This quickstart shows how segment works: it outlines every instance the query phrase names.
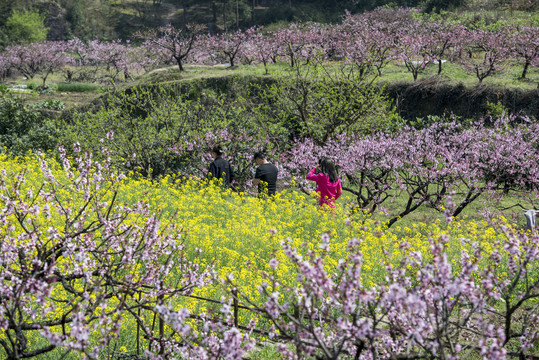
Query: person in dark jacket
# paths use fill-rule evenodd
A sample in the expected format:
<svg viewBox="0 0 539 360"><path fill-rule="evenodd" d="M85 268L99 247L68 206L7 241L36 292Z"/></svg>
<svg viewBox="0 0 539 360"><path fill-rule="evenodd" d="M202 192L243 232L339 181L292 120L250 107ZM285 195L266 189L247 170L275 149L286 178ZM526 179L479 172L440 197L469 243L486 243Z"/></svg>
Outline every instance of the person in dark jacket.
<svg viewBox="0 0 539 360"><path fill-rule="evenodd" d="M264 194L268 196L274 196L276 191L276 185L278 177L278 170L276 166L268 162L264 153L262 152L256 152L254 155L254 160L257 166L258 166L254 175L254 178L252 182L254 186L258 186L258 193L260 198Z"/></svg>
<svg viewBox="0 0 539 360"><path fill-rule="evenodd" d="M216 179L222 179L223 186L227 187L231 185L234 179L234 173L232 168L228 161L222 158L223 152L224 154L222 147L219 145L215 145L212 150L212 156L214 160L210 165L209 169L208 178L209 180Z"/></svg>

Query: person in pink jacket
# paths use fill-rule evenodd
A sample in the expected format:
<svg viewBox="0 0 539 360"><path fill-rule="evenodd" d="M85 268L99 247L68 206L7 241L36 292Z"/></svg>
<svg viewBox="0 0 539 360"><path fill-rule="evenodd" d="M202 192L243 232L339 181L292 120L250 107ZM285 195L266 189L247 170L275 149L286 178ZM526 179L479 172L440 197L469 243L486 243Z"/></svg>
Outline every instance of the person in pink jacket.
<svg viewBox="0 0 539 360"><path fill-rule="evenodd" d="M332 208L335 208L335 200L341 196L342 190L340 179L338 178L335 166L332 161L326 158L319 159L319 164L310 171L306 178L308 180L315 181L317 185L316 191L320 194L319 205L321 208L325 204Z"/></svg>

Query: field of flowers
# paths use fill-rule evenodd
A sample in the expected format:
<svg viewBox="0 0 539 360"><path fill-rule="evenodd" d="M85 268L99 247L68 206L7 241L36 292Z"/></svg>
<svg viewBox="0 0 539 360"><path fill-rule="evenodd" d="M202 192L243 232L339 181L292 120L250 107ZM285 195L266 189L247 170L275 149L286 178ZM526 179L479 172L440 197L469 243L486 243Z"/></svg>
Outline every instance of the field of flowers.
<svg viewBox="0 0 539 360"><path fill-rule="evenodd" d="M380 9L362 14L347 14L339 25L297 24L272 32L257 28L208 36L193 29L189 34L167 25L155 33L139 34L143 47L81 40L10 46L0 56L0 81L14 69L29 79L41 74L44 88L50 72L65 69L66 80L110 83L114 86L89 107L79 107L54 119L44 119L62 106L28 105L7 87L0 88L0 155L0 181L0 358L19 359L390 359L539 359L539 233L522 229L522 210L539 208L539 126L534 116L504 94L483 95L483 79L510 82L530 90L537 75L537 26L509 25L478 26L436 17L429 18L408 9ZM469 104L481 118L462 118L433 98L427 118L405 117L376 79L401 77L406 68L413 80L438 73L418 86L476 77ZM319 209L306 175L323 157L335 163L344 193L335 209ZM253 195L253 152L262 150L279 170L279 194L272 199ZM220 145L235 172L234 191L205 180L211 147ZM150 70L169 64L173 57L181 73ZM184 76L183 62L206 64ZM206 65L227 62L231 67L216 66L206 73ZM505 65L513 73L497 78ZM120 81L138 86L121 90ZM131 84L136 72L148 73ZM48 154L27 155L35 149ZM413 106L399 96L398 103Z"/></svg>
<svg viewBox="0 0 539 360"><path fill-rule="evenodd" d="M15 359L40 355L45 358L119 358L124 355L139 358L170 358L173 354L187 358L239 358L253 347L255 339L277 338L285 358L358 354L362 359L397 354L446 354L456 356L462 351L482 358L501 358L513 354L537 354L537 300L539 296L539 237L517 231L502 218L490 223L450 219L390 228L341 204L333 211L318 211L315 199L293 190L285 190L272 199L260 199L244 193L237 193L197 179L151 181L117 173L105 163L94 163L89 156L83 156L59 163L36 156L18 159L0 158L0 251L0 310L8 316L0 320L0 356ZM232 315L233 298L252 310L240 309L237 317ZM355 323L366 318L369 332ZM200 298L224 302L218 304Z"/></svg>

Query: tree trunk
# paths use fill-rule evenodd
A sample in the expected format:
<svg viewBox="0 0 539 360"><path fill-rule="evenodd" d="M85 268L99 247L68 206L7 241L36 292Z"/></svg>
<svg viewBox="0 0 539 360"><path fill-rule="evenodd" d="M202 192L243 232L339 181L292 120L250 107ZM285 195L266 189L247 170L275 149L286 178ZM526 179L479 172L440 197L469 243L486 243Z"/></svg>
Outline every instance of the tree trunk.
<svg viewBox="0 0 539 360"><path fill-rule="evenodd" d="M183 1L183 7L182 5L183 11L183 23L186 24L187 24L187 8L186 1Z"/></svg>
<svg viewBox="0 0 539 360"><path fill-rule="evenodd" d="M226 10L226 0L223 0L223 27L225 32L227 31L227 27Z"/></svg>
<svg viewBox="0 0 539 360"><path fill-rule="evenodd" d="M483 192L484 191L478 191L477 193L473 194L473 192L477 189L474 188L470 189L466 197L458 206L454 211L452 215L453 217L457 217L466 207L468 205L478 198Z"/></svg>
<svg viewBox="0 0 539 360"><path fill-rule="evenodd" d="M182 59L180 58L175 57L176 60L179 67L180 72L181 71L184 71L184 68L182 63Z"/></svg>
<svg viewBox="0 0 539 360"><path fill-rule="evenodd" d="M530 63L528 62L530 61L526 61L524 65L524 67L521 77L521 79L525 79L526 77L527 71Z"/></svg>
<svg viewBox="0 0 539 360"><path fill-rule="evenodd" d="M215 24L217 23L217 9L216 5L214 1L211 1L212 20L212 21L214 25Z"/></svg>

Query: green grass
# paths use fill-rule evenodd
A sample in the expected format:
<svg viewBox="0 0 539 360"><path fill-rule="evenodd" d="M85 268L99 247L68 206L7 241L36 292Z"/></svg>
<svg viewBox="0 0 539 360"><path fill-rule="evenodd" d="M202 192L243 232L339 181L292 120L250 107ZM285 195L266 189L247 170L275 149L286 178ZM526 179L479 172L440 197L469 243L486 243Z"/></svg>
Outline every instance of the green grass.
<svg viewBox="0 0 539 360"><path fill-rule="evenodd" d="M247 356L252 359L263 360L279 360L284 359L284 356L277 352L275 344L266 343L252 350Z"/></svg>
<svg viewBox="0 0 539 360"><path fill-rule="evenodd" d="M539 26L539 13L535 11L531 11L511 10L510 6L506 6L495 10L489 10L481 9L466 11L461 11L447 14L447 19L467 24L477 23L477 25L490 26L506 25L521 26Z"/></svg>
<svg viewBox="0 0 539 360"><path fill-rule="evenodd" d="M489 209L494 213L499 213L516 225L517 227L524 228L526 223L522 208L517 206L511 207L518 203L525 207L533 208L532 205L524 201L516 194L505 195L500 201L496 203L484 193L477 199L465 208L457 218L462 220L479 222L484 220L483 212L485 208ZM446 220L443 213L426 205L422 205L416 210L405 216L396 222L392 227L410 227L414 224L421 223L430 224L440 220ZM408 199L404 194L392 200L388 200L382 205L390 215L389 216L378 210L374 213L372 218L381 222L387 221L405 208ZM344 204L351 208L352 206L357 205L357 201L354 195L345 191L341 197L337 202ZM454 196L453 201L458 204L459 196Z"/></svg>
<svg viewBox="0 0 539 360"><path fill-rule="evenodd" d="M102 87L94 84L82 83L60 83L56 84L57 91L64 92L86 92L99 91L103 89Z"/></svg>
<svg viewBox="0 0 539 360"><path fill-rule="evenodd" d="M496 85L509 88L519 88L523 90L531 90L536 89L539 83L539 68L531 68L528 70L527 79L521 81L520 77L523 67L519 64L510 64L503 72L488 77L483 80L483 84ZM468 74L458 65L450 62L445 62L442 66L442 70L441 79L450 84L457 84L461 83L467 87L472 87L477 86L479 82L476 76ZM407 71L404 65L398 65L393 63L382 69L382 75L379 80L387 83L402 82L413 82L413 77L411 73ZM430 77L437 76L438 68L436 63L427 68L424 72L419 74L418 80L422 80Z"/></svg>
<svg viewBox="0 0 539 360"><path fill-rule="evenodd" d="M234 74L240 76L265 76L265 70L263 65L240 65L233 68L222 65L209 66L195 65L185 65L186 71L182 72L176 67L169 67L164 70L153 72L147 75L143 75L138 79L137 83L165 81L163 82L177 81L200 78L226 76ZM519 80L522 70L522 64L510 64L503 72L486 78L483 83L503 86L510 88L519 88L525 90L531 90L536 89L539 83L539 68L529 68L526 80ZM441 78L452 85L461 83L467 87L474 87L479 83L477 78L473 75L468 74L457 64L447 62L443 64ZM385 82L413 82L412 74L406 70L405 66L392 63L382 69L382 75L379 80ZM273 76L289 69L289 65L283 61L279 63L268 65L269 76ZM436 76L438 70L437 65L432 65L418 76L418 80Z"/></svg>

